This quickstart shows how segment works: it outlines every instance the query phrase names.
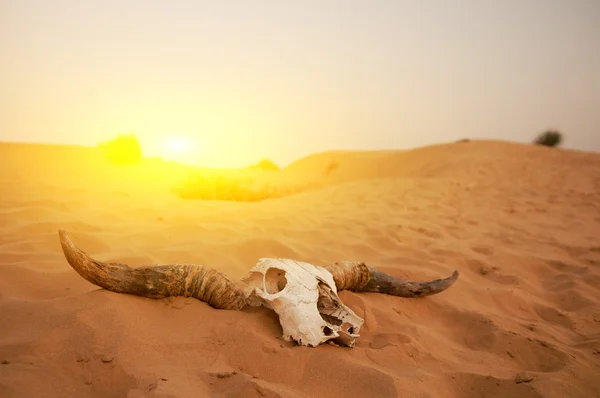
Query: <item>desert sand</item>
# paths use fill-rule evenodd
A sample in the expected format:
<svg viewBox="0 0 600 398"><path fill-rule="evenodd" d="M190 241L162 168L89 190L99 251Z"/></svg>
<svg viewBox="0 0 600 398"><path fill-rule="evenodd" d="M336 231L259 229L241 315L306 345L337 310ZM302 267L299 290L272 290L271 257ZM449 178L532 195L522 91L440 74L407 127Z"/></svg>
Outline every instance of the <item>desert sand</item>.
<svg viewBox="0 0 600 398"><path fill-rule="evenodd" d="M266 201L230 201L182 199L172 189L190 173L190 167L150 159L133 166L112 166L93 148L2 143L0 147L0 397L326 397L600 397L600 154L494 141L473 141L432 146L405 151L329 152L306 157L281 170L252 174L258 194L261 178L269 183ZM448 277L456 268L461 275L448 291L426 298L406 298L342 291L339 297L366 321L354 349L333 346L303 347L284 341L276 314L262 307L236 311L217 310L193 298L150 299L104 291L83 279L65 262L56 232L63 227L78 246L99 260L124 262L132 266L174 263L195 263L211 266L239 280L261 257L286 257L321 265L341 260L357 260L412 281Z"/></svg>

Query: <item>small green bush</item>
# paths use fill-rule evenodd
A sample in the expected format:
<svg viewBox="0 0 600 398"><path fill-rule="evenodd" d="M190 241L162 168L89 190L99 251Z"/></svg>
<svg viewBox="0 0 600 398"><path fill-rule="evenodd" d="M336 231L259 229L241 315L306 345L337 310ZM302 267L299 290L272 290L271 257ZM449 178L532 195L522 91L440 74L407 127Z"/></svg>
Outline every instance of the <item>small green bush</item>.
<svg viewBox="0 0 600 398"><path fill-rule="evenodd" d="M98 146L103 152L105 157L112 163L118 165L122 165L135 164L140 162L142 158L142 150L138 139L135 135L132 134L128 135L120 135L116 138L99 144Z"/></svg>
<svg viewBox="0 0 600 398"><path fill-rule="evenodd" d="M269 159L264 159L259 162L255 164L248 167L248 169L255 169L263 171L276 171L280 170L279 166Z"/></svg>
<svg viewBox="0 0 600 398"><path fill-rule="evenodd" d="M534 143L538 145L542 145L550 147L554 147L559 146L562 141L562 134L555 130L548 130L541 134L535 139Z"/></svg>

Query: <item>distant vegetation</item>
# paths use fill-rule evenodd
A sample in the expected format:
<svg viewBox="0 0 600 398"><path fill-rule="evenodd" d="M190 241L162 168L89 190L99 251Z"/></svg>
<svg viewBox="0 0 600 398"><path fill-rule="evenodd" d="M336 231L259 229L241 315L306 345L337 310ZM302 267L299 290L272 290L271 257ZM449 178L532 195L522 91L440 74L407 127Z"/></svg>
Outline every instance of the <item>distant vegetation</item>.
<svg viewBox="0 0 600 398"><path fill-rule="evenodd" d="M227 170L211 169L200 169L188 173L188 177L172 188L172 192L184 199L210 200L248 202L255 202L283 197L318 188L322 186L322 180L311 175L301 174L291 174L285 170L281 170L276 164L269 160L264 160L245 168Z"/></svg>
<svg viewBox="0 0 600 398"><path fill-rule="evenodd" d="M138 139L135 135L131 134L129 135L119 135L117 138L98 144L98 146L103 152L106 158L112 163L118 165L126 165L138 163L142 157L142 150Z"/></svg>
<svg viewBox="0 0 600 398"><path fill-rule="evenodd" d="M184 182L172 190L180 197L186 199L219 200L228 201L253 202L282 197L294 193L293 187L279 185L274 181L265 180L259 177L241 174L239 176L233 175L216 175L196 173L191 173Z"/></svg>
<svg viewBox="0 0 600 398"><path fill-rule="evenodd" d="M548 130L541 134L535 139L534 143L538 145L542 145L550 147L554 147L559 146L563 139L562 134L555 130Z"/></svg>
<svg viewBox="0 0 600 398"><path fill-rule="evenodd" d="M248 169L255 169L263 171L276 171L280 170L279 166L272 161L268 159L264 159L259 162L255 164L248 167Z"/></svg>

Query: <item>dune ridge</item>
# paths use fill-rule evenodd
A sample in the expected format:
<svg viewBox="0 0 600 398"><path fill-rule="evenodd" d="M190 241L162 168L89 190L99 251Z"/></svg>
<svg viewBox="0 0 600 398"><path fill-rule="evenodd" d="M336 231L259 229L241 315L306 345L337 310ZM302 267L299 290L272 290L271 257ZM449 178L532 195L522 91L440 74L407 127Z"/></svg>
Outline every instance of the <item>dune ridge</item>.
<svg viewBox="0 0 600 398"><path fill-rule="evenodd" d="M0 143L0 397L190 397L213 396L276 397L350 396L355 397L566 397L600 396L600 190L600 154L494 141L475 141L399 151L327 152L306 157L278 171L251 171L254 182L297 187L294 193L252 202L182 199L172 192L173 186L198 169L153 159L127 167L110 166L94 148ZM191 298L152 300L99 290L75 273L63 258L57 236L58 228L65 228L83 250L101 260L125 262L132 266L173 263L196 263L211 266L239 280L259 257L290 257L317 264L356 259L395 275L421 281L443 277L458 269L461 277L449 291L421 300L342 291L341 297L365 322L354 350L326 345L311 349L284 342L276 315L268 310L220 311Z"/></svg>

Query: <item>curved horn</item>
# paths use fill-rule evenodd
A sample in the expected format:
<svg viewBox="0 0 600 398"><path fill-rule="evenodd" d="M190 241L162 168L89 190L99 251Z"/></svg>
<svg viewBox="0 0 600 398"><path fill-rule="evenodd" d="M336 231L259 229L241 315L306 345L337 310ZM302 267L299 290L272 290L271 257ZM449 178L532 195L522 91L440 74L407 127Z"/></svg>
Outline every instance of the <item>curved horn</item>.
<svg viewBox="0 0 600 398"><path fill-rule="evenodd" d="M459 277L458 271L454 271L450 277L426 282L414 282L404 279L398 278L380 271L361 262L353 262L345 261L332 264L325 267L333 276L338 290L349 290L357 292L367 292L380 293L408 298L429 296L439 293L449 288Z"/></svg>
<svg viewBox="0 0 600 398"><path fill-rule="evenodd" d="M151 298L162 298L172 296L178 296L193 297L208 304L217 309L227 309L238 310L246 306L246 298L241 288L225 275L213 269L204 266L187 264L183 265L170 265L148 266L132 268L127 265L118 263L105 263L93 259L74 245L65 231L61 229L59 235L63 252L69 264L84 278L90 282L105 289L119 293L124 293Z"/></svg>

